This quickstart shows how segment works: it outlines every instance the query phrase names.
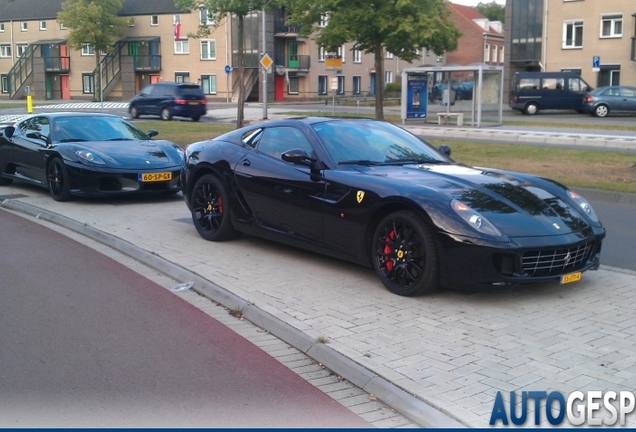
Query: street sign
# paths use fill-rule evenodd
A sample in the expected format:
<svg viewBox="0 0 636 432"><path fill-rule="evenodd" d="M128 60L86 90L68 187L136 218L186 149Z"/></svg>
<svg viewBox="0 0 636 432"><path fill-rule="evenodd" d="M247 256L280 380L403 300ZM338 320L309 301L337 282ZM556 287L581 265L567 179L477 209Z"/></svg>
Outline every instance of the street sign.
<svg viewBox="0 0 636 432"><path fill-rule="evenodd" d="M600 56L593 56L592 62L592 66L593 72L599 72L600 70Z"/></svg>
<svg viewBox="0 0 636 432"><path fill-rule="evenodd" d="M224 69L226 74L230 74L232 69L230 65L226 65Z"/></svg>
<svg viewBox="0 0 636 432"><path fill-rule="evenodd" d="M260 63L266 71L269 71L273 63L273 61L269 53L265 53L262 57L260 61Z"/></svg>

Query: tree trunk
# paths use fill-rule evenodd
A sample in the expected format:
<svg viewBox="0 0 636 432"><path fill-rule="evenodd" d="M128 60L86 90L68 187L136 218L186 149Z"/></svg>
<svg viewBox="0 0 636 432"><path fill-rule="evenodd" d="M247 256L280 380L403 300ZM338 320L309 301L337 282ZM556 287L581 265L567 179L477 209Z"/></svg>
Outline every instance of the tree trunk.
<svg viewBox="0 0 636 432"><path fill-rule="evenodd" d="M238 49L239 71L239 94L238 98L237 121L237 128L240 128L244 126L244 110L245 92L244 73L245 69L244 54L244 17L240 15L238 17Z"/></svg>
<svg viewBox="0 0 636 432"><path fill-rule="evenodd" d="M375 85L376 89L375 96L375 118L379 120L384 120L383 110L384 90L384 85L383 54L383 49L381 43L376 43L374 55L375 71L376 71L375 78L376 83Z"/></svg>
<svg viewBox="0 0 636 432"><path fill-rule="evenodd" d="M102 101L102 94L101 89L102 91L101 74L101 59L99 50L95 48L95 55L96 67L95 69L96 73L94 77L94 100L100 102Z"/></svg>

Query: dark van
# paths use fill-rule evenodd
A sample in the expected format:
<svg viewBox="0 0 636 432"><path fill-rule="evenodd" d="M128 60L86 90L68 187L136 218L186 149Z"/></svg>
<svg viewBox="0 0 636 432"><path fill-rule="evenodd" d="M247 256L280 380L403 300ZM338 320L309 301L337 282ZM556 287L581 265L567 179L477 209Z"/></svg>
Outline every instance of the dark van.
<svg viewBox="0 0 636 432"><path fill-rule="evenodd" d="M516 72L511 85L509 106L526 114L533 115L542 110L574 110L583 113L583 100L587 92L593 89L577 73L571 72Z"/></svg>
<svg viewBox="0 0 636 432"><path fill-rule="evenodd" d="M189 117L194 121L198 121L202 116L206 115L207 109L207 104L206 97L201 88L198 84L189 83L167 82L161 82L148 85L140 92L132 98L129 104L129 112L132 118L137 118L141 115L154 115L159 116L164 120L170 120L174 117Z"/></svg>

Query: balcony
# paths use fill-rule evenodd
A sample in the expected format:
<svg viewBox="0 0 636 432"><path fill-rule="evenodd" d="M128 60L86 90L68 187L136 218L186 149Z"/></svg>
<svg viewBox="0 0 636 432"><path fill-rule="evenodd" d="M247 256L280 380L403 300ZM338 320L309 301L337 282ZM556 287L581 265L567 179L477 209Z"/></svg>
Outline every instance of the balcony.
<svg viewBox="0 0 636 432"><path fill-rule="evenodd" d="M290 37L294 38L298 37L299 31L299 27L286 24L285 18L276 18L274 25L275 36Z"/></svg>
<svg viewBox="0 0 636 432"><path fill-rule="evenodd" d="M134 55L134 63L135 71L157 72L161 71L161 55Z"/></svg>
<svg viewBox="0 0 636 432"><path fill-rule="evenodd" d="M44 58L44 67L46 72L60 72L65 73L70 71L70 56L49 56Z"/></svg>
<svg viewBox="0 0 636 432"><path fill-rule="evenodd" d="M280 68L281 67L285 68L289 70L298 71L309 71L310 67L310 62L311 56L307 55L300 55L290 56L282 54L275 55L275 65Z"/></svg>

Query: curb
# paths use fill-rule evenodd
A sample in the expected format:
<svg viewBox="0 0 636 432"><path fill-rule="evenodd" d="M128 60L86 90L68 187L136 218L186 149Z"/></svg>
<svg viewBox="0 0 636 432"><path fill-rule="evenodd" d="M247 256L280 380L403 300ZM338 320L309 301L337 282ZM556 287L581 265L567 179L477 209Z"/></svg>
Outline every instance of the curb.
<svg viewBox="0 0 636 432"><path fill-rule="evenodd" d="M326 367L377 398L423 427L442 428L463 428L468 427L439 407L435 407L376 374L323 343L318 342L299 330L212 282L155 254L144 250L122 239L68 218L19 201L6 199L0 202L0 207L33 216L38 219L52 223L75 232L112 248L180 282L195 282L192 290L230 309L239 308L247 320L260 327L322 364Z"/></svg>

